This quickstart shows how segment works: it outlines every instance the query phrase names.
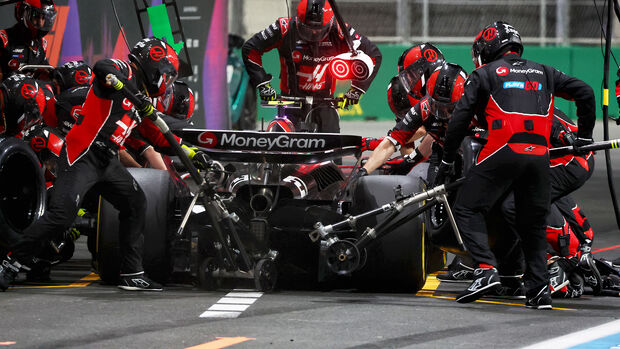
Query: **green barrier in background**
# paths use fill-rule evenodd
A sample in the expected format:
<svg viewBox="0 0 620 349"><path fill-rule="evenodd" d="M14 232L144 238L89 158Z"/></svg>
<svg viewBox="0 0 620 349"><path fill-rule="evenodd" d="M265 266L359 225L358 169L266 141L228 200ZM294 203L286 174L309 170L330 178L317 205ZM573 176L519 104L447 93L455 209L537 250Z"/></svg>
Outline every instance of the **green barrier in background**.
<svg viewBox="0 0 620 349"><path fill-rule="evenodd" d="M526 46L523 57L544 64L551 65L567 74L581 79L590 85L595 92L597 104L597 117L602 119L601 102L601 97L603 66L603 59L601 47L583 47L579 46L567 47L552 47ZM397 72L397 61L403 51L409 47L404 45L380 44L378 46L383 55L382 65L379 72L371 86L358 105L347 111L341 111L341 120L363 120L367 118L375 118L382 121L393 120L394 117L387 104L386 89L390 80ZM447 61L459 64L469 73L475 68L470 53L471 45L438 45L444 54ZM279 91L279 72L280 66L276 51L275 49L262 57L265 70L275 76L271 85ZM610 97L609 115L614 116L618 115L618 107L614 97L615 68L610 68ZM576 120L574 103L556 97L556 106L561 109ZM259 107L258 115L259 121L262 117L267 122L273 118L274 110ZM343 93L349 85L348 83L339 84L336 95Z"/></svg>

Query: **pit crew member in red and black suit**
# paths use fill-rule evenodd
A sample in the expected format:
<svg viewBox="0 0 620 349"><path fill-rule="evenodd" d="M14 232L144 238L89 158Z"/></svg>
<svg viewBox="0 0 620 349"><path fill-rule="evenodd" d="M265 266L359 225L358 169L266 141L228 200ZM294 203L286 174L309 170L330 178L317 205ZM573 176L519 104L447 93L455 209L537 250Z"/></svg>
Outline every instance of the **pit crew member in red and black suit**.
<svg viewBox="0 0 620 349"><path fill-rule="evenodd" d="M297 17L283 17L251 38L243 45L242 52L244 62L250 77L251 84L257 88L261 99L266 100L276 100L276 91L270 85L272 76L265 71L262 65L262 54L276 48L280 57L280 87L282 95L293 96L307 96L332 97L335 90L336 80L329 68L330 61L336 56L349 51L341 28L336 22L331 6L326 0L302 0L297 7ZM365 37L359 34L348 25L346 29L350 33L355 50L364 52L373 60L374 68L372 75L364 81L352 81L350 89L345 95L345 108L353 104L357 104L362 95L366 92L377 73L381 63L381 54L378 48ZM318 124L318 132L339 133L339 116L336 110L330 106L322 105L313 110L314 122ZM307 111L289 112L296 129L300 130L300 123L304 122Z"/></svg>
<svg viewBox="0 0 620 349"><path fill-rule="evenodd" d="M45 65L49 64L46 57L47 43L44 37L53 26L56 15L56 11L53 0L23 0L16 3L15 16L18 22L14 26L0 31L0 81L4 80L19 69L23 65Z"/></svg>
<svg viewBox="0 0 620 349"><path fill-rule="evenodd" d="M526 292L526 306L537 309L551 309L546 261L545 218L549 209L549 159L548 150L554 99L555 95L576 101L579 127L579 133L574 145L578 146L592 142L592 131L595 120L595 103L593 89L580 80L566 75L554 68L521 58L523 50L519 33L507 23L495 22L482 30L473 42L472 53L477 69L469 76L463 97L457 104L447 131L442 162L435 183L440 185L453 170L456 153L474 116L483 128L488 129L488 139L478 156L477 162L469 171L456 199L454 213L466 247L476 264L472 284L456 298L459 303L472 302L500 285L496 259L489 247L485 216L493 205L504 195L512 190L515 196L516 222L526 260L525 284Z"/></svg>
<svg viewBox="0 0 620 349"><path fill-rule="evenodd" d="M142 290L161 291L163 287L144 276L141 258L145 209L145 196L138 184L118 160L118 152L134 127L138 126L153 143L162 146L168 145L163 136L152 123L144 122L137 110L147 110L150 102L147 96L160 96L177 78L178 58L173 49L162 40L150 38L139 41L130 52L129 62L113 59L105 59L97 62L93 68L96 78L83 106L83 116L67 134L64 147L60 156L58 176L48 208L42 217L25 230L21 239L12 246L12 252L3 261L0 270L0 289L5 290L12 281L21 267L27 267L36 251L37 242L64 231L72 225L86 192L96 185L99 193L119 210L119 225L121 261L120 271L121 275L119 287L126 290ZM141 105L135 107L122 92L105 84L107 74L115 74L122 83L145 95L136 97L142 100Z"/></svg>
<svg viewBox="0 0 620 349"><path fill-rule="evenodd" d="M433 140L432 154L421 154L416 150L407 156L413 164L418 163L430 155L431 161L428 172L428 177L434 177L435 169L439 164L441 157L446 128L455 104L462 95L465 81L467 77L466 72L458 65L451 63L445 63L432 73L427 85L427 96L420 100L396 125L374 151L364 166L353 176L360 177L372 172L379 167L395 152L397 148L406 145L420 127L424 127L427 133ZM357 178L351 178L351 182Z"/></svg>

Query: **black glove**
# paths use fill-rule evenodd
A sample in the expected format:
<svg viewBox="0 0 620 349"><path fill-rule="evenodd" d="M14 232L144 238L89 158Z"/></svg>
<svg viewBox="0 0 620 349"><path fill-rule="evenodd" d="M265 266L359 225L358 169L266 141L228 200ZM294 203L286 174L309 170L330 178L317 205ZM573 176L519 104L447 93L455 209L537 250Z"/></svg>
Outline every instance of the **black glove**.
<svg viewBox="0 0 620 349"><path fill-rule="evenodd" d="M354 192L357 185L357 183L360 178L368 175L368 173L366 169L362 167L357 168L359 169L354 170L350 177L346 187L345 188L345 192L349 192L349 195L353 195L353 191Z"/></svg>
<svg viewBox="0 0 620 349"><path fill-rule="evenodd" d="M351 106L359 103L359 101L364 92L361 90L353 86L351 86L349 90L344 94L343 107L343 109L347 109Z"/></svg>
<svg viewBox="0 0 620 349"><path fill-rule="evenodd" d="M442 161L439 167L438 167L436 175L433 183L433 187L435 187L446 183L449 178L454 175L454 164L453 162L449 163L447 163L442 160Z"/></svg>
<svg viewBox="0 0 620 349"><path fill-rule="evenodd" d="M205 152L201 151L196 151L196 152L192 158L192 161L195 167L200 170L206 170L211 167L212 162L210 158Z"/></svg>
<svg viewBox="0 0 620 349"><path fill-rule="evenodd" d="M595 141L591 138L587 138L577 137L574 141L573 146L574 154L583 154L588 152L589 151L584 151L580 149L583 146L592 144Z"/></svg>
<svg viewBox="0 0 620 349"><path fill-rule="evenodd" d="M135 107L138 111L140 115L142 118L150 116L153 112L154 108L153 108L151 99L142 93L139 93L135 95L138 100L135 105Z"/></svg>
<svg viewBox="0 0 620 349"><path fill-rule="evenodd" d="M266 101L271 101L276 100L277 96L277 92L275 90L270 84L270 80L269 80L257 85L257 87L261 100Z"/></svg>

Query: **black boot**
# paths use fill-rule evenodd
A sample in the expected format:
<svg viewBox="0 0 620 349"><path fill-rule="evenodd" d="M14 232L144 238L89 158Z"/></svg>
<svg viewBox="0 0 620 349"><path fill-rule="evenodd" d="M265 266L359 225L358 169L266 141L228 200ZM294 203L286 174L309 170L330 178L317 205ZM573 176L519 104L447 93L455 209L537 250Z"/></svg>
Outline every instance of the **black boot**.
<svg viewBox="0 0 620 349"><path fill-rule="evenodd" d="M480 298L484 295L492 291L500 286L500 281L497 269L493 268L476 268L473 273L473 280L469 287L460 294L456 299L457 302L462 303L467 303L472 302Z"/></svg>
<svg viewBox="0 0 620 349"><path fill-rule="evenodd" d="M538 309L552 309L552 299L550 294L548 285L544 285L544 286L531 290L526 293L526 302L525 304L527 308Z"/></svg>
<svg viewBox="0 0 620 349"><path fill-rule="evenodd" d="M26 267L10 257L6 256L0 263L0 290L5 291L9 286L14 281L18 274L20 269L29 270L31 268Z"/></svg>

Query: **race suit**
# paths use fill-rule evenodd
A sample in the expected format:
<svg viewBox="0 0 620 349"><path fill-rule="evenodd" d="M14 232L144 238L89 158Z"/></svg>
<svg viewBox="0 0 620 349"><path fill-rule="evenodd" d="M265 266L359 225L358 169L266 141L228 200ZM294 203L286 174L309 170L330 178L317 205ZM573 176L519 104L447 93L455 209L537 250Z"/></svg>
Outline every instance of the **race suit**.
<svg viewBox="0 0 620 349"><path fill-rule="evenodd" d="M13 247L13 256L19 261L28 264L34 255L38 253L37 242L46 239L65 231L70 227L87 192L94 187L96 191L119 211L119 228L121 260L120 273L137 273L142 271L141 251L143 238L142 233L146 208L144 192L118 160L118 151L133 129L141 120L132 103L119 92L105 86L105 77L109 72L115 75L126 84L131 84L136 90L136 79L130 66L124 61L105 59L96 63L93 70L96 78L83 106L83 119L79 119L67 135L65 145L60 155L58 166L58 175L48 209L41 218L25 230L21 238ZM138 126L153 143L161 145L162 149L168 149L169 145L154 125L145 121Z"/></svg>
<svg viewBox="0 0 620 349"><path fill-rule="evenodd" d="M282 95L293 96L305 96L332 97L336 86L336 80L329 68L329 64L335 56L349 51L345 38L339 26L335 25L325 39L316 43L303 41L299 37L296 27L296 17L290 18L283 17L248 40L242 48L243 59L250 78L250 82L255 87L270 80L271 76L265 71L262 65L262 57L264 53L276 48L280 58L280 87ZM365 37L355 32L353 28L347 25L355 49L364 52L373 60L374 68L372 75L364 81L352 81L351 86L366 92L377 73L380 66L382 57L378 48ZM314 122L318 123L318 132L339 132L339 115L333 107L323 105L313 112ZM308 110L286 111L297 130L304 119Z"/></svg>
<svg viewBox="0 0 620 349"><path fill-rule="evenodd" d="M90 89L90 86L76 86L60 93L56 99L56 106L57 124L55 127L65 136L74 125L83 118L82 112L82 106Z"/></svg>
<svg viewBox="0 0 620 349"><path fill-rule="evenodd" d="M549 160L548 149L555 95L576 101L580 137L590 139L595 120L595 103L593 91L588 85L553 68L524 59L513 53L509 53L498 59L475 70L469 77L466 83L464 96L457 103L449 125L444 146L444 162L449 163L454 161L457 150L467 132L467 128L475 114L480 126L488 130L488 138L479 155L475 165L469 170L456 198L454 215L466 247L477 265L497 266L497 261L489 246L485 217L493 205L511 190L515 193L516 227L521 239L526 262L525 282L526 292L532 292L548 284L546 261L545 219L549 209Z"/></svg>
<svg viewBox="0 0 620 349"><path fill-rule="evenodd" d="M32 39L32 35L30 31L24 24L20 22L9 28L0 31L0 68L2 75L2 81L18 70L21 65L49 65L46 57L47 45L45 38L39 37Z"/></svg>

